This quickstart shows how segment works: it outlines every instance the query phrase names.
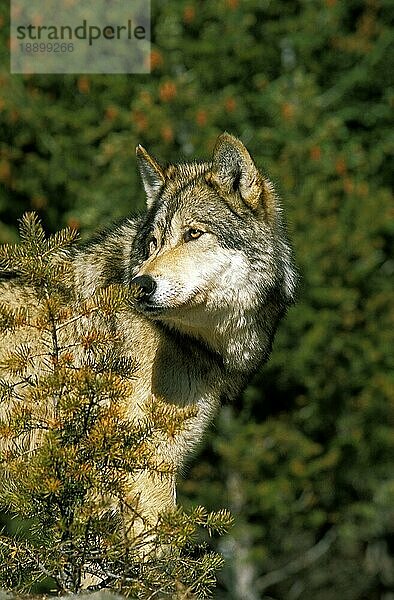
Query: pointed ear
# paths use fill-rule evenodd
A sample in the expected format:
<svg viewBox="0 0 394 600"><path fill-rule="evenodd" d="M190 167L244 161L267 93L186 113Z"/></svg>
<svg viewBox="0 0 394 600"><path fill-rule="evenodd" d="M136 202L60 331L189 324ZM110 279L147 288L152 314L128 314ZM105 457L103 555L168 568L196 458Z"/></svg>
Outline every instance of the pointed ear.
<svg viewBox="0 0 394 600"><path fill-rule="evenodd" d="M224 196L232 195L237 191L245 204L251 209L256 211L263 202L263 198L265 193L266 183L256 167L249 153L241 141L227 133L223 133L218 139L213 153L212 164L212 171L209 178L211 182L215 184Z"/></svg>
<svg viewBox="0 0 394 600"><path fill-rule="evenodd" d="M136 149L136 155L138 164L147 198L147 202L148 208L152 205L165 181L165 176L161 167L153 157L139 144Z"/></svg>

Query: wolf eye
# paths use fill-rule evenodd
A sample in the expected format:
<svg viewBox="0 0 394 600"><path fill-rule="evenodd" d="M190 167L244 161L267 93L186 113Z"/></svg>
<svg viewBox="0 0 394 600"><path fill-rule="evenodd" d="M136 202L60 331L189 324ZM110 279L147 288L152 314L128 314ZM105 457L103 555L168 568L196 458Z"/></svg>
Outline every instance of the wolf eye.
<svg viewBox="0 0 394 600"><path fill-rule="evenodd" d="M150 239L149 244L149 255L156 251L158 244L157 240L153 235Z"/></svg>
<svg viewBox="0 0 394 600"><path fill-rule="evenodd" d="M198 239L204 232L200 230L193 228L191 228L187 230L184 235L184 241L187 242L191 241L192 240Z"/></svg>

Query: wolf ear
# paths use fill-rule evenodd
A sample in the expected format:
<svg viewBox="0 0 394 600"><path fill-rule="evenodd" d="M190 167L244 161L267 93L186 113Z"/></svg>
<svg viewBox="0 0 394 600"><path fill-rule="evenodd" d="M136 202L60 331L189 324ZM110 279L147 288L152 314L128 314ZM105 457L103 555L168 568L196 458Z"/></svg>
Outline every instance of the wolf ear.
<svg viewBox="0 0 394 600"><path fill-rule="evenodd" d="M263 178L256 167L249 153L241 141L227 133L223 133L218 139L213 153L212 164L212 171L209 176L210 181L223 191L224 195L232 195L235 191L239 193L244 203L251 209L255 211L263 204L267 183Z"/></svg>
<svg viewBox="0 0 394 600"><path fill-rule="evenodd" d="M136 149L136 155L138 164L147 198L148 209L152 205L165 181L165 176L161 167L153 157L139 144Z"/></svg>

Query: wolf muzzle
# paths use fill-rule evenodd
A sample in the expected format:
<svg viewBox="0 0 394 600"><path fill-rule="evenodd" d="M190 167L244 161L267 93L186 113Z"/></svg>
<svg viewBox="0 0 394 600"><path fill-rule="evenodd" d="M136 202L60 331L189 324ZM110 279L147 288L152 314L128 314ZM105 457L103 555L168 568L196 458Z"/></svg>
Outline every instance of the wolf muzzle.
<svg viewBox="0 0 394 600"><path fill-rule="evenodd" d="M138 287L141 291L140 299L146 301L153 295L157 287L155 280L151 276L147 275L142 275L133 278L130 283L130 285Z"/></svg>

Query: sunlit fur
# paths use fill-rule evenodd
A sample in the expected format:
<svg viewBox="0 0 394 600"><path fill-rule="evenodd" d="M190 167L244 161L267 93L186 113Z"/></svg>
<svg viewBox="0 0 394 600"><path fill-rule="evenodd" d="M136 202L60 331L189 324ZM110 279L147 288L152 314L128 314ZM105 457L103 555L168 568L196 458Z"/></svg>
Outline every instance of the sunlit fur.
<svg viewBox="0 0 394 600"><path fill-rule="evenodd" d="M81 298L89 298L97 289L116 283L131 287L135 278L144 275L153 279L157 288L151 296L141 298L134 310L123 312L112 325L121 335L125 355L137 357L139 366L129 407L130 417L143 416L145 403L153 395L171 404L184 405L197 404L198 413L185 430L172 440L157 439L157 454L179 469L201 439L206 428L223 400L230 401L242 391L251 376L268 357L278 323L293 300L296 277L282 222L280 204L270 181L257 170L247 150L239 140L227 134L219 136L211 161L162 166L141 147L137 147L137 157L147 197L147 211L142 215L127 219L72 252L76 287ZM175 477L158 478L146 472L134 478L133 492L140 497L141 512L153 521L161 510L174 505L175 497Z"/></svg>

